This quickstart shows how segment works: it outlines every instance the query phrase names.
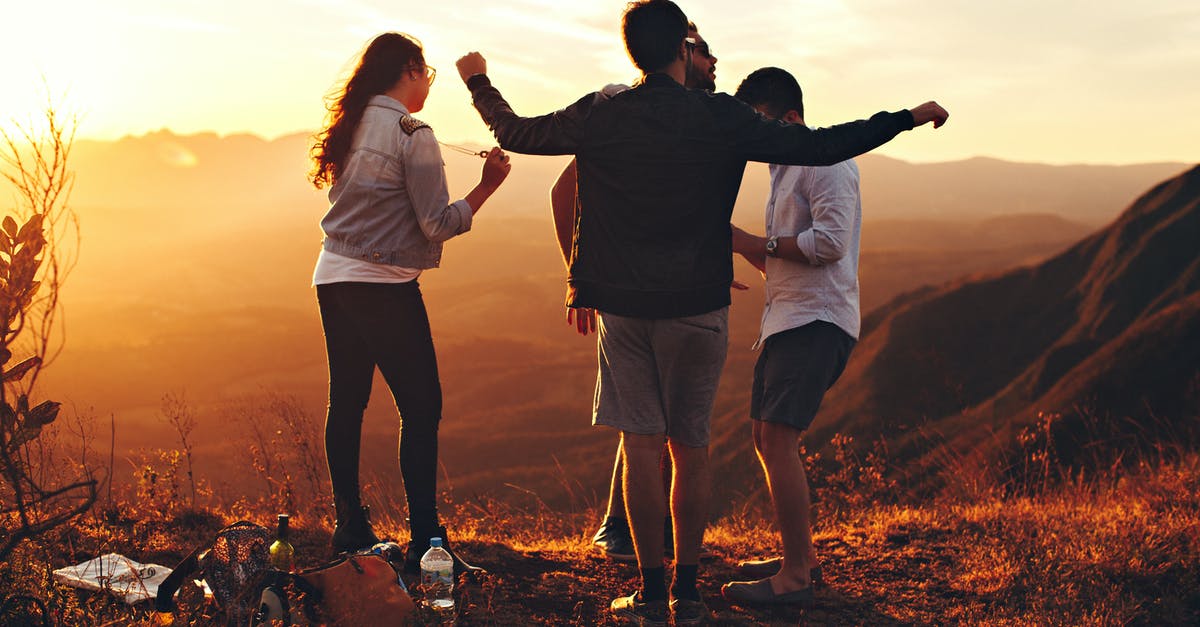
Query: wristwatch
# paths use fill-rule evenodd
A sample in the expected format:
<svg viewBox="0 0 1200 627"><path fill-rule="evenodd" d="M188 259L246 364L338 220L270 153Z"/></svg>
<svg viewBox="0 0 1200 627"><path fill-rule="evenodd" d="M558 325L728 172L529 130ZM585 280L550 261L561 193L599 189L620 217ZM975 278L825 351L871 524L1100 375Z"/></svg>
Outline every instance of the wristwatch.
<svg viewBox="0 0 1200 627"><path fill-rule="evenodd" d="M767 241L765 247L765 251L767 256L772 257L776 257L778 252L778 237L770 237Z"/></svg>

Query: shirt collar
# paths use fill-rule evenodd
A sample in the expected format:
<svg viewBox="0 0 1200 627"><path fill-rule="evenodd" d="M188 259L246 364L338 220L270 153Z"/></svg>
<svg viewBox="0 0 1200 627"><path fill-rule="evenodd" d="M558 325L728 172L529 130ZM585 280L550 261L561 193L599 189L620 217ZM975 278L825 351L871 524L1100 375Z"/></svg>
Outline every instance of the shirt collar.
<svg viewBox="0 0 1200 627"><path fill-rule="evenodd" d="M371 97L368 102L368 106L376 106L395 110L408 116L410 113L403 103L385 94L378 94Z"/></svg>
<svg viewBox="0 0 1200 627"><path fill-rule="evenodd" d="M666 73L659 72L655 72L644 76L642 84L648 87L656 88L672 86L682 88L683 86Z"/></svg>

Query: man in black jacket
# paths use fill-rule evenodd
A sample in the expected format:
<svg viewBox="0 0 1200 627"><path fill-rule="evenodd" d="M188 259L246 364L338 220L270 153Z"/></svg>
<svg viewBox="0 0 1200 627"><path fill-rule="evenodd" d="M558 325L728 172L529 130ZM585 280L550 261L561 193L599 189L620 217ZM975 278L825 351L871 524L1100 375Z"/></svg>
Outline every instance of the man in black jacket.
<svg viewBox="0 0 1200 627"><path fill-rule="evenodd" d="M821 130L771 121L731 96L684 88L683 83L692 46L687 40L688 19L670 0L646 0L630 4L623 18L623 36L631 59L645 75L640 85L610 97L595 92L556 112L532 118L518 117L486 76L486 60L477 52L466 55L456 64L476 107L505 150L527 154L576 155L581 207L569 276L568 306L599 310L600 365L593 422L620 429L626 461L626 501L643 584L641 590L612 602L613 614L649 624L665 624L668 617L661 523L667 511L657 461L665 434L675 466L671 500L676 556L670 607L677 623L698 622L708 615L695 584L709 488L707 444L712 405L725 354L732 268L730 218L747 160L796 165L831 165L881 146L901 132L929 122L939 127L949 115L935 102Z"/></svg>

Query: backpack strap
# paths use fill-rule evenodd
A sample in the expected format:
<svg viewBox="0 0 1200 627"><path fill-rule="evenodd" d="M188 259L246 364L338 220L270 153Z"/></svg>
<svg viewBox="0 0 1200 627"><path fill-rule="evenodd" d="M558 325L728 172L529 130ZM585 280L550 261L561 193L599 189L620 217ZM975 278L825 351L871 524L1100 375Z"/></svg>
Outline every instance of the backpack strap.
<svg viewBox="0 0 1200 627"><path fill-rule="evenodd" d="M159 586L155 604L156 611L163 612L172 612L175 608L173 597L180 587L185 578L198 570L198 557L207 547L199 547L178 563L171 573Z"/></svg>

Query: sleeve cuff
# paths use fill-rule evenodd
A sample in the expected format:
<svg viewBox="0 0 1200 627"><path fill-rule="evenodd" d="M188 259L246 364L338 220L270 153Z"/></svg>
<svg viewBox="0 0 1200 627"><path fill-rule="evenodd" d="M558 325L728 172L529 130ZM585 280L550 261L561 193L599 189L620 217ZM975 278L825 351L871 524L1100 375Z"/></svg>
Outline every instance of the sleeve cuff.
<svg viewBox="0 0 1200 627"><path fill-rule="evenodd" d="M466 84L470 92L474 92L477 88L489 86L491 85L490 80L486 74L475 74L468 78Z"/></svg>
<svg viewBox="0 0 1200 627"><path fill-rule="evenodd" d="M900 128L904 131L912 130L915 126L915 119L910 110L906 109L895 113L892 116Z"/></svg>
<svg viewBox="0 0 1200 627"><path fill-rule="evenodd" d="M474 211L466 199L461 199L454 202L451 206L459 212L459 221L460 227L455 234L461 234L467 232L472 228Z"/></svg>
<svg viewBox="0 0 1200 627"><path fill-rule="evenodd" d="M807 260L810 265L817 266L822 265L817 262L815 236L812 228L802 232L796 236L796 242L799 249Z"/></svg>

